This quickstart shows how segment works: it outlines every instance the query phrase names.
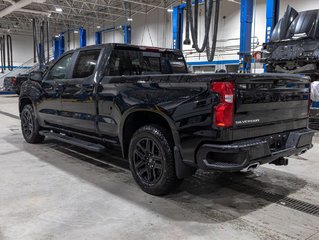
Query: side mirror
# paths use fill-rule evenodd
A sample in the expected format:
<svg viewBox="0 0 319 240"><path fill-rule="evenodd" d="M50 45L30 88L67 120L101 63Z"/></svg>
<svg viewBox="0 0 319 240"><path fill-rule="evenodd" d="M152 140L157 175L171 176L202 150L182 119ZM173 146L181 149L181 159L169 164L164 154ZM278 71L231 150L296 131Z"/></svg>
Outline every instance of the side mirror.
<svg viewBox="0 0 319 240"><path fill-rule="evenodd" d="M30 73L29 76L29 80L35 81L39 82L42 81L43 77L43 72L39 71L34 71Z"/></svg>

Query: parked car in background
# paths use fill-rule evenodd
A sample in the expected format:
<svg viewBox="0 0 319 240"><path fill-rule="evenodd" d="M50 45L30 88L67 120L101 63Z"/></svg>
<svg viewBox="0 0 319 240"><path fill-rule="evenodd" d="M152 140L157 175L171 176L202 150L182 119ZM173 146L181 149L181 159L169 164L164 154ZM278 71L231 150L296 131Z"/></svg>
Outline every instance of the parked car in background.
<svg viewBox="0 0 319 240"><path fill-rule="evenodd" d="M20 92L20 89L22 84L27 80L28 80L29 73L24 73L26 74L20 74L16 76L5 77L4 79L3 86L3 90L5 91L12 92L16 92L19 96Z"/></svg>
<svg viewBox="0 0 319 240"><path fill-rule="evenodd" d="M20 93L21 87L24 82L28 80L30 72L37 71L39 71L39 65L37 64L23 73L20 73L15 76L6 77L4 78L3 89L4 91L15 92L19 95ZM44 73L50 67L53 62L54 61L49 61L51 62L47 63L43 66L41 71Z"/></svg>
<svg viewBox="0 0 319 240"><path fill-rule="evenodd" d="M21 86L24 82L28 80L29 74L30 73L26 73L24 74L20 74L16 76L16 93L19 95L20 94L20 90Z"/></svg>
<svg viewBox="0 0 319 240"><path fill-rule="evenodd" d="M11 76L9 77L5 77L4 79L3 86L3 90L6 91L11 92L15 92L17 91L16 78L17 77Z"/></svg>

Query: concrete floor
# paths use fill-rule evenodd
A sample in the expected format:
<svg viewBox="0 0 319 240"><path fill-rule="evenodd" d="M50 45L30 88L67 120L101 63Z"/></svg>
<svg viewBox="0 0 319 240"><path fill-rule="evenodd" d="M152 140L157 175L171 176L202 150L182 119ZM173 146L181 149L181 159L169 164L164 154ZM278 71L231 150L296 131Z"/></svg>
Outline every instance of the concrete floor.
<svg viewBox="0 0 319 240"><path fill-rule="evenodd" d="M186 180L176 192L164 197L155 197L142 192L134 182L129 171L127 162L106 154L97 154L49 140L39 145L28 145L22 138L17 108L17 96L0 96L0 240L9 239L128 239L289 239L298 239L319 240L319 214L314 215L293 209L288 202L297 202L319 207L319 142L317 136L313 149L300 157L292 157L288 167L277 167L268 165L261 167L252 174L232 174L200 173Z"/></svg>

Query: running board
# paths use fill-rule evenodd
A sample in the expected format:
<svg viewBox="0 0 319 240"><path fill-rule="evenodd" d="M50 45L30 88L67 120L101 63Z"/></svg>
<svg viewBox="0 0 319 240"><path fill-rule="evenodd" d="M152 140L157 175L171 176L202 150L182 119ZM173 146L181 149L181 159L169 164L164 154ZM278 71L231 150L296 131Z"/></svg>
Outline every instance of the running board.
<svg viewBox="0 0 319 240"><path fill-rule="evenodd" d="M39 131L39 134L43 136L51 138L56 140L74 145L91 151L98 152L102 152L106 150L106 148L102 145L93 143L79 139L65 135L48 131Z"/></svg>

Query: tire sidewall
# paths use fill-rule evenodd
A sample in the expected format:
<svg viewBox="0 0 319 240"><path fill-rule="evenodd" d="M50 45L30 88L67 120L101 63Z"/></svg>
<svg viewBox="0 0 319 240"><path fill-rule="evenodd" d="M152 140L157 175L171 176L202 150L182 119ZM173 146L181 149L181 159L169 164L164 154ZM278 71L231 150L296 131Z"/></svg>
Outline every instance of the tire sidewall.
<svg viewBox="0 0 319 240"><path fill-rule="evenodd" d="M23 136L26 141L26 142L31 143L37 143L43 141L44 137L40 136L39 133L39 125L35 116L34 111L32 105L25 105L21 113L21 127ZM23 129L22 116L27 110L30 114L32 118L33 124L33 131L31 135L29 137L25 135L25 133Z"/></svg>
<svg viewBox="0 0 319 240"><path fill-rule="evenodd" d="M129 150L129 158L130 168L133 176L135 180L138 184L145 192L155 195L162 195L168 193L167 189L172 187L170 182L168 185L168 180L176 177L175 172L175 167L169 166L173 164L174 160L172 152L172 147L168 140L163 133L160 128L156 126L149 125L143 127L136 131L131 140ZM134 150L138 142L144 138L149 138L155 141L159 147L162 152L163 158L163 165L164 165L162 174L159 181L153 184L145 183L135 171L133 156Z"/></svg>

